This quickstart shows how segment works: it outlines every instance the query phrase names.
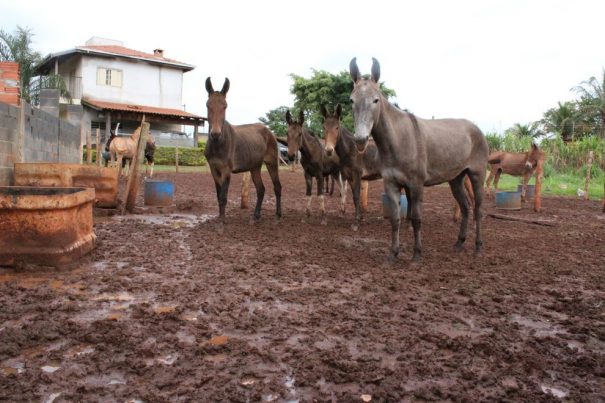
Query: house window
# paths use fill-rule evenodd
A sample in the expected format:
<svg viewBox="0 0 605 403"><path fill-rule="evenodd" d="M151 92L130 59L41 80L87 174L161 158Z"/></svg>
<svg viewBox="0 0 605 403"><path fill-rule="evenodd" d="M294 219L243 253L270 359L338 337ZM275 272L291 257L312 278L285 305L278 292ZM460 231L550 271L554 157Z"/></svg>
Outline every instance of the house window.
<svg viewBox="0 0 605 403"><path fill-rule="evenodd" d="M118 87L122 87L122 72L121 70L102 68L98 68L97 77L97 85L106 86Z"/></svg>

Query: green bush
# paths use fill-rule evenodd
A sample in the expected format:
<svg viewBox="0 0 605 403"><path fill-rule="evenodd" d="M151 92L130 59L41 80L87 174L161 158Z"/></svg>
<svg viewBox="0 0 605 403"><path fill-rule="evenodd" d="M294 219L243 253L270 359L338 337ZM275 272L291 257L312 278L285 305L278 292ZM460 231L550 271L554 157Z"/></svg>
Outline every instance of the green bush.
<svg viewBox="0 0 605 403"><path fill-rule="evenodd" d="M205 166L207 162L204 156L204 147L192 148L187 148L179 147L179 166ZM176 161L176 147L166 146L158 146L155 151L155 164L160 165L175 165ZM202 143L205 147L205 143Z"/></svg>

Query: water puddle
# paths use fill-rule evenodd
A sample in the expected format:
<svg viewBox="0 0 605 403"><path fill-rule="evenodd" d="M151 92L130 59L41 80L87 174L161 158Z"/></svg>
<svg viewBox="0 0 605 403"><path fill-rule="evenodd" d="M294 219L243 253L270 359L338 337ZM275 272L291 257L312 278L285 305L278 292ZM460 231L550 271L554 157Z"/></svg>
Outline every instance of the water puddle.
<svg viewBox="0 0 605 403"><path fill-rule="evenodd" d="M61 394L61 392L56 392L58 393L53 393L48 396L43 402L46 403L53 403Z"/></svg>
<svg viewBox="0 0 605 403"><path fill-rule="evenodd" d="M118 372L113 372L107 375L93 376L89 376L84 379L84 382L89 385L97 387L103 387L113 385L124 385L127 383L124 375Z"/></svg>
<svg viewBox="0 0 605 403"><path fill-rule="evenodd" d="M174 353L176 354L170 354L164 357L158 358L157 357L157 362L164 365L170 365L174 364L177 360L178 358L178 354Z"/></svg>
<svg viewBox="0 0 605 403"><path fill-rule="evenodd" d="M60 369L60 366L58 366L55 364L51 365L46 365L41 367L41 370L46 373L53 373Z"/></svg>
<svg viewBox="0 0 605 403"><path fill-rule="evenodd" d="M70 348L64 353L64 357L67 359L73 359L79 357L81 357L92 353L95 351L94 347L86 345L78 345L80 346L75 346Z"/></svg>
<svg viewBox="0 0 605 403"><path fill-rule="evenodd" d="M511 321L518 324L534 333L536 337L541 338L552 336L557 336L555 335L566 333L564 330L558 328L553 324L548 321L536 320L525 317L514 313L511 317Z"/></svg>
<svg viewBox="0 0 605 403"><path fill-rule="evenodd" d="M0 367L0 372L5 376L14 375L18 375L23 373L26 371L24 362L18 361L18 357L17 359L11 359L4 361Z"/></svg>
<svg viewBox="0 0 605 403"><path fill-rule="evenodd" d="M165 214L161 215L145 214L140 215L122 216L115 216L114 220L123 221L135 221L151 225L159 225L168 226L175 229L184 228L191 228L208 221L215 217L214 215L206 214L199 215L189 214Z"/></svg>

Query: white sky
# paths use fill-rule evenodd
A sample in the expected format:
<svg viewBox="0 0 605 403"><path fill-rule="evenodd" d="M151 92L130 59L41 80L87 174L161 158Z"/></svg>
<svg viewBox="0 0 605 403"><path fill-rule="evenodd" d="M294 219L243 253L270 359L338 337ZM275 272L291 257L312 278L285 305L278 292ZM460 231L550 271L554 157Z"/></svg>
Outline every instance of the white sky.
<svg viewBox="0 0 605 403"><path fill-rule="evenodd" d="M362 73L369 73L372 56L381 63L381 81L396 91L398 104L423 118L462 117L474 121L485 131L501 131L516 123L527 123L541 118L543 113L558 102L576 98L570 89L591 76L600 76L605 65L605 37L603 28L604 0L529 1L517 0L495 1L378 1L332 1L328 0L278 1L248 0L239 1L217 0L211 2L155 1L137 2L106 0L102 2L3 0L0 6L0 28L12 32L18 25L32 28L35 35L34 49L46 54L72 48L95 36L121 40L126 47L151 53L154 48L163 48L167 57L195 65L196 69L184 75L183 101L188 111L206 116L204 79L211 75L215 88L220 88L226 75L231 81L227 119L234 124L252 123L271 109L293 103L290 73L310 77L312 68L337 73L348 68L349 61L356 55Z"/></svg>

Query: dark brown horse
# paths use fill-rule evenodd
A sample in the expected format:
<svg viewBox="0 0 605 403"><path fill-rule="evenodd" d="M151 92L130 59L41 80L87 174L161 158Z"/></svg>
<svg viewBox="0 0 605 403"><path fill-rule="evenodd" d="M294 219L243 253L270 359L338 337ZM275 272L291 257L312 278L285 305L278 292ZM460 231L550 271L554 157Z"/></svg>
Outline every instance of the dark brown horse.
<svg viewBox="0 0 605 403"><path fill-rule="evenodd" d="M301 154L301 164L303 168L306 184L306 194L307 198L306 215L311 216L312 190L312 182L314 177L316 179L317 189L317 195L320 201L321 219L321 225L327 225L327 219L325 210L324 191L324 187L327 187L324 182L324 178L337 176L339 172L339 160L337 156L327 156L319 139L304 126L304 115L303 111L300 112L298 120L293 119L289 109L286 114L286 121L288 125L287 139L288 147L288 158L292 161L299 150Z"/></svg>
<svg viewBox="0 0 605 403"><path fill-rule="evenodd" d="M475 251L479 252L482 246L481 235L481 207L488 154L488 146L484 136L478 127L469 121L461 119L442 119L426 120L417 118L410 113L400 110L389 103L382 93L379 86L380 68L378 61L374 58L370 78L362 78L354 57L350 63L350 72L354 85L351 97L355 126L355 140L359 149L364 150L367 146L370 135L374 138L380 156L382 177L389 204L392 235L390 260L395 260L399 252L399 232L400 218L398 205L401 189L405 189L409 201L411 220L415 238L413 261L418 261L421 256L421 219L424 187L448 182L462 213L461 225L455 249L462 250L467 231L469 208L463 185L464 178L468 175L473 187L475 201L474 212L476 227Z"/></svg>
<svg viewBox="0 0 605 403"><path fill-rule="evenodd" d="M515 176L523 176L523 183L521 197L522 201L525 201L526 188L530 178L535 173L539 160L544 158L544 152L540 150L536 144L533 143L529 151L522 153L513 153L501 151L492 152L489 156L488 160L490 172L486 180L487 196L490 197L490 189L492 178L494 185L495 192L498 190L498 184L500 176L503 173Z"/></svg>
<svg viewBox="0 0 605 403"><path fill-rule="evenodd" d="M362 212L360 203L361 191L361 180L372 180L381 178L380 174L378 152L375 145L367 147L362 154L357 149L353 135L341 124L340 119L342 112L342 108L339 103L335 109L335 113L331 116L323 104L321 107L321 113L324 118L323 124L325 143L325 150L328 155L337 154L340 160L340 169L342 178L350 183L355 207L355 220L352 226L352 230L358 230Z"/></svg>
<svg viewBox="0 0 605 403"><path fill-rule="evenodd" d="M231 174L249 171L257 192L257 200L252 219L258 221L261 215L261 208L265 190L261 175L261 167L264 162L272 180L276 199L276 220L281 219L281 186L278 174L278 155L277 142L275 136L266 126L259 124L232 125L225 120L227 104L226 97L230 84L226 77L223 87L219 92L214 90L209 76L205 84L208 93L207 108L207 115L209 126L209 135L204 154L208 162L215 184L219 208L219 220L221 227L225 222L225 211Z"/></svg>

